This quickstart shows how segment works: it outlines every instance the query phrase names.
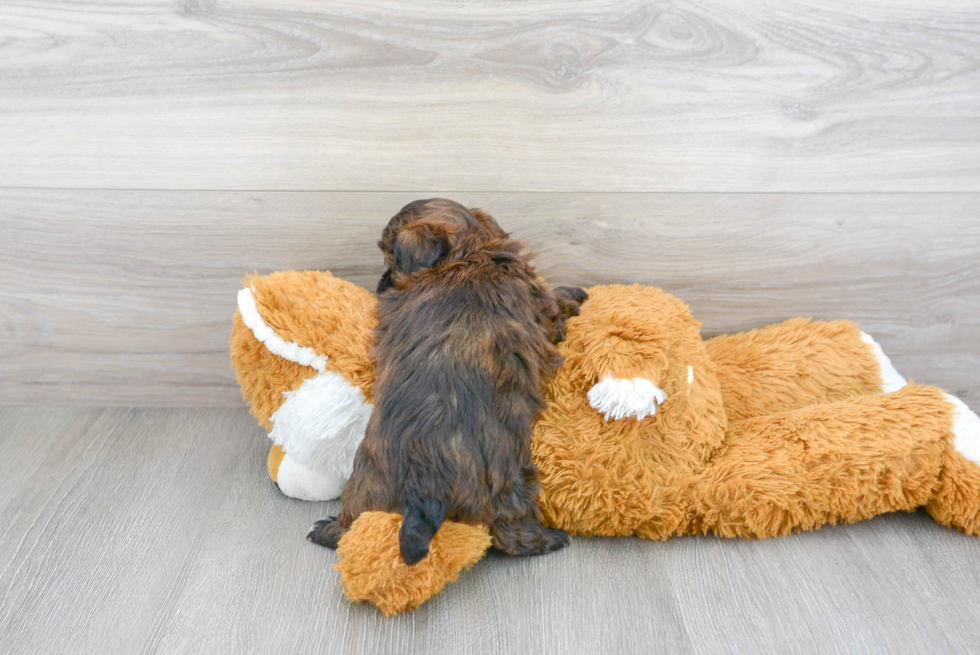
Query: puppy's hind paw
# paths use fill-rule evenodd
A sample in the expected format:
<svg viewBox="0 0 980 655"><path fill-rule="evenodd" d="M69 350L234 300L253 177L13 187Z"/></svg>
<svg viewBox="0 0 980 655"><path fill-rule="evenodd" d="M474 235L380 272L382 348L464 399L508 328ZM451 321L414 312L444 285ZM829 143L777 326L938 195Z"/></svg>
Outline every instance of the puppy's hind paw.
<svg viewBox="0 0 980 655"><path fill-rule="evenodd" d="M571 536L565 531L558 529L548 528L545 535L542 539L542 546L541 555L559 550L570 544L571 540Z"/></svg>
<svg viewBox="0 0 980 655"><path fill-rule="evenodd" d="M535 522L527 522L506 526L498 526L492 531L493 547L512 556L529 556L546 554L562 549L570 543L571 538L568 533L560 529L546 528Z"/></svg>
<svg viewBox="0 0 980 655"><path fill-rule="evenodd" d="M341 529L336 517L330 517L316 522L311 527L307 535L307 539L313 543L327 547L332 549L336 549L341 536Z"/></svg>

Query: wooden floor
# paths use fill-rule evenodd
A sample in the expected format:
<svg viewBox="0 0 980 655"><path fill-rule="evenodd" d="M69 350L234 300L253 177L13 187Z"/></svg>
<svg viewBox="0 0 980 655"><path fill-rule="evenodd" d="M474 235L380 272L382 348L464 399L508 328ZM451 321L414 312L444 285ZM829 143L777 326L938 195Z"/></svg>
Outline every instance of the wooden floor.
<svg viewBox="0 0 980 655"><path fill-rule="evenodd" d="M336 510L336 503L309 503L283 498L265 475L266 436L245 411L232 409L51 409L8 407L0 410L0 523L0 653L400 653L713 653L717 652L970 653L980 645L980 546L977 539L936 525L925 513L887 515L871 521L763 541L692 537L655 542L632 539L575 539L566 550L542 558L516 559L492 554L417 612L386 619L373 606L351 605L343 598L334 565L336 554L304 540L310 522Z"/></svg>
<svg viewBox="0 0 980 655"><path fill-rule="evenodd" d="M578 539L563 552L532 561L490 557L418 612L392 619L342 600L331 554L304 541L307 526L337 507L286 500L268 481L263 464L268 440L243 408L226 352L236 294L245 273L317 267L371 288L381 269L375 242L389 216L410 199L440 195L485 208L538 253L539 272L555 284L641 283L660 286L689 303L706 336L751 328L798 315L860 321L907 377L944 387L980 411L980 4L975 0L609 0L497 2L308 0L4 0L0 7L0 417L0 653L327 653L980 652L980 541L937 526L924 514L898 515L771 541Z"/></svg>

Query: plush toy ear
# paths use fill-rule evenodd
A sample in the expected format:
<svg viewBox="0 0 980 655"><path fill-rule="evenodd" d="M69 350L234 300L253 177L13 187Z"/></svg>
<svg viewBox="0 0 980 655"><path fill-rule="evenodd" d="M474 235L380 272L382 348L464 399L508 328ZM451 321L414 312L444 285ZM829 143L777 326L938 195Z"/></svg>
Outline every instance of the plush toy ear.
<svg viewBox="0 0 980 655"><path fill-rule="evenodd" d="M393 246L393 267L396 272L405 273L413 273L418 270L434 266L448 254L452 246L453 234L446 228L450 227L443 223L420 222L404 227L396 236Z"/></svg>

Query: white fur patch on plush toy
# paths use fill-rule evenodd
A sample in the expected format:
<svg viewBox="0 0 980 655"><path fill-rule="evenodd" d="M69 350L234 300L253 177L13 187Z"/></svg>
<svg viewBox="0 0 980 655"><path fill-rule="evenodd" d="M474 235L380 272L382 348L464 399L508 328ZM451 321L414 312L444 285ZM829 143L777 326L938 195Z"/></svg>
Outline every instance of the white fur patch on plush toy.
<svg viewBox="0 0 980 655"><path fill-rule="evenodd" d="M974 462L980 463L980 417L974 412L960 399L946 392L946 400L954 406L953 420L954 446L959 453Z"/></svg>
<svg viewBox="0 0 980 655"><path fill-rule="evenodd" d="M658 406L666 400L667 393L651 381L644 378L620 379L607 376L589 390L587 394L590 405L605 416L606 420L617 420L633 415L639 420L656 414Z"/></svg>
<svg viewBox="0 0 980 655"><path fill-rule="evenodd" d="M351 474L355 452L363 438L373 405L368 403L362 391L350 383L339 373L328 371L307 379L296 390L283 393L285 401L271 417L272 429L268 436L294 460L328 475L346 480Z"/></svg>
<svg viewBox="0 0 980 655"><path fill-rule="evenodd" d="M869 335L862 331L861 336L862 341L871 345L878 360L880 366L882 382L882 391L885 393L896 391L906 386L907 380L901 375L897 371L878 343Z"/></svg>
<svg viewBox="0 0 980 655"><path fill-rule="evenodd" d="M279 337L265 322L258 311L251 289L243 288L238 293L238 308L244 324L252 331L253 335L273 353L290 361L311 367L320 372L324 372L327 356L316 353L312 348L301 346L293 342L288 342Z"/></svg>
<svg viewBox="0 0 980 655"><path fill-rule="evenodd" d="M276 483L282 493L292 498L309 501L331 500L340 497L348 478L319 469L313 469L297 461L286 454L281 461L277 473Z"/></svg>

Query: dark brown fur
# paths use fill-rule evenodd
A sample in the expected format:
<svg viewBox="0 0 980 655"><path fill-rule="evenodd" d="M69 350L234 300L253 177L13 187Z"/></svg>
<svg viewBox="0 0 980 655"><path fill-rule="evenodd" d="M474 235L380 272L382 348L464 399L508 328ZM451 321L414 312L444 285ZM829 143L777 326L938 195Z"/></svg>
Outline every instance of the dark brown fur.
<svg viewBox="0 0 980 655"><path fill-rule="evenodd" d="M543 406L542 381L562 363L554 344L563 338L564 322L586 297L582 289L551 289L536 276L520 242L510 239L490 216L443 199L411 202L390 221L379 242L388 268L379 285L379 317L375 356L379 376L373 390L375 405L363 441L355 456L353 474L343 492L341 515L318 523L308 537L315 542L333 548L361 512L371 510L400 512L404 517L400 537L403 560L412 565L427 554L429 541L444 520L488 524L495 548L514 555L547 553L568 544L567 533L542 527L536 500L539 490L538 473L531 459L530 442L532 423Z"/></svg>

